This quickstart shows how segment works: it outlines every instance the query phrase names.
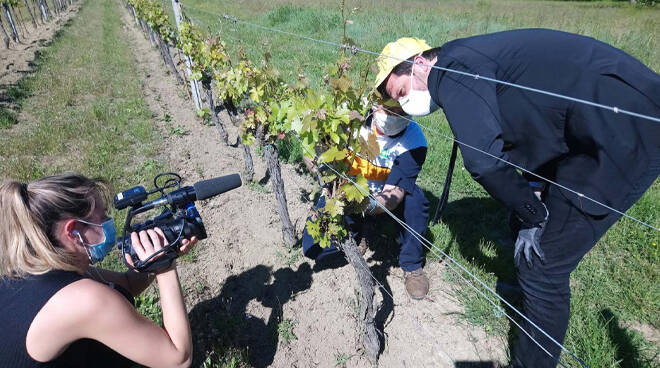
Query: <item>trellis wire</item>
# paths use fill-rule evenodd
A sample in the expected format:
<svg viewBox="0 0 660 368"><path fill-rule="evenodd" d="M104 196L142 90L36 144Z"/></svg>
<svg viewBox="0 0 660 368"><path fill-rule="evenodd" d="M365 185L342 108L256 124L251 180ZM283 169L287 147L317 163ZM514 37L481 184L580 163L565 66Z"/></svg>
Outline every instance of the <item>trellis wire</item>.
<svg viewBox="0 0 660 368"><path fill-rule="evenodd" d="M579 358L530 320L521 312L513 306L493 290L484 282L454 259L425 238L396 216L377 200L374 196L345 175L337 171L332 165L327 165L333 172L349 182L359 190L363 195L367 196L376 202L377 206L381 209L406 230L430 251L440 258L438 251L445 257L478 282L484 287L517 313L524 319L577 361L584 367L590 367ZM480 295L484 298L513 323L547 354L565 368L566 367L559 358L555 357L549 352L524 329L502 307L497 304L480 290L462 274L449 263L446 265ZM309 151L297 135L293 135L307 152L318 160L318 155Z"/></svg>
<svg viewBox="0 0 660 368"><path fill-rule="evenodd" d="M616 107L576 98L526 86L469 73L442 67L432 66L434 68L448 72L464 75L525 90L608 110L615 113L619 113L660 123L660 118L637 113ZM434 248L438 250L445 256L480 283L496 296L519 314L547 337L584 366L587 365L537 326L479 279L448 255L417 233L404 222L399 219L382 205L378 203L380 207L428 248L435 253ZM406 60L360 48L354 45L346 45L334 42L318 39L257 24L226 15L221 15L226 19L236 22L240 22L263 29L345 49L349 49L354 53L361 52L374 55L387 57L404 62L414 63L412 61ZM504 162L523 171L547 181L577 195L581 198L585 198L610 210L637 222L656 231L660 231L660 229L586 196L583 194L535 174L517 165L467 144L425 127L425 128L457 143L475 150ZM452 268L456 272L478 292L501 311L524 332L531 338L516 322L489 298L456 271ZM360 190L364 190L349 178L331 168L334 172L356 185ZM532 340L551 356L552 355L532 338ZM367 194L372 198L374 198L371 194ZM560 365L564 365L557 359Z"/></svg>

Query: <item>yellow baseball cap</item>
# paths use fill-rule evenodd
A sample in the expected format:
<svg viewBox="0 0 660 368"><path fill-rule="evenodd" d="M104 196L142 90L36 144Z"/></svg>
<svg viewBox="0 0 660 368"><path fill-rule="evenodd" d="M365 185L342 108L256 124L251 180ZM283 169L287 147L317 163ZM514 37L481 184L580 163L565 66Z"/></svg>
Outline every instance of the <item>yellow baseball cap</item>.
<svg viewBox="0 0 660 368"><path fill-rule="evenodd" d="M432 48L424 40L412 37L405 37L387 44L382 51L380 56L376 60L378 72L374 86L374 89L378 95L377 89L381 85L396 66L404 60L428 50Z"/></svg>

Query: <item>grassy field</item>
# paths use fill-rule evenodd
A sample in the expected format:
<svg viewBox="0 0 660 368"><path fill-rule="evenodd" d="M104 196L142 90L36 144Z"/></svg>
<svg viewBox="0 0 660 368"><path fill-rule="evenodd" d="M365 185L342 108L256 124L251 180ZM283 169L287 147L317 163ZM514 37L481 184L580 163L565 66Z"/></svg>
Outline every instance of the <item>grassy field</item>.
<svg viewBox="0 0 660 368"><path fill-rule="evenodd" d="M417 1L399 2L387 1L346 1L346 9L359 8L349 17L348 36L361 47L379 52L387 42L403 36L414 36L426 39L432 45L438 45L455 38L515 28L540 27L564 30L594 37L618 47L638 58L656 71L660 71L660 8L637 8L624 3L590 2L500 1ZM630 326L657 332L660 327L660 276L658 270L658 234L627 219L616 224L582 262L572 277L572 316L565 346L593 367L656 367L660 349ZM319 86L328 65L338 57L338 49L242 25L224 22L218 14L227 13L245 20L339 43L342 34L341 15L338 0L313 2L304 0L243 1L184 0L184 9L194 22L213 34L220 34L234 54L242 47L253 60L259 60L263 51L270 50L275 66L292 82L300 71L307 75L312 85ZM432 237L438 246L460 261L495 288L497 281L511 282L514 278L506 211L486 194L458 162L448 208L442 222L431 229ZM420 181L428 196L435 201L441 192L451 144L439 135L427 132L430 150ZM505 336L511 331L506 319L493 313L493 307L466 287L459 295L466 305L465 317L471 322L484 325L488 331ZM660 226L660 181L628 213L656 226ZM451 134L442 113L419 120L422 124L445 134ZM355 73L373 62L373 56L359 54L353 58ZM579 366L565 355L563 361L569 366Z"/></svg>

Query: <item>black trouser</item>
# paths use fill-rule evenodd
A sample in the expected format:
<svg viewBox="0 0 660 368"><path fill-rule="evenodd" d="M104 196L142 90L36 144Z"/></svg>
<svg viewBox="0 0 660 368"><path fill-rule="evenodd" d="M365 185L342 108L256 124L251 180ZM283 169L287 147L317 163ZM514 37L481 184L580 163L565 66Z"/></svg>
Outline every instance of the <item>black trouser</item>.
<svg viewBox="0 0 660 368"><path fill-rule="evenodd" d="M541 247L546 257L546 261L543 265L537 258L531 269L525 261L521 262L518 268L518 279L523 292L523 313L559 343L563 343L568 324L570 308L570 295L569 276L583 257L621 216L613 212L603 216L595 217L583 212L572 204L564 195L558 187L551 185L543 198L550 213L549 222L541 240ZM530 335L546 349L547 354L523 332L518 332L519 339L514 349L514 367L538 368L557 367L557 359L560 355L561 348L524 320L521 325ZM660 173L660 156L651 161L645 174L640 177L617 209L623 211L631 207L653 183Z"/></svg>

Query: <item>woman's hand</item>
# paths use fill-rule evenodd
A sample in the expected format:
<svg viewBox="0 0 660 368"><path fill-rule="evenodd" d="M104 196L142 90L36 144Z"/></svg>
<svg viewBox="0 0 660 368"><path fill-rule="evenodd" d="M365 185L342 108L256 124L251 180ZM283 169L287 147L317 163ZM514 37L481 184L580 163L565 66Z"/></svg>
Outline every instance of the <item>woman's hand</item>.
<svg viewBox="0 0 660 368"><path fill-rule="evenodd" d="M198 241L197 237L195 235L188 240L189 239L185 239L180 243L182 244L180 248L179 249L179 255L183 255L189 252L192 248Z"/></svg>
<svg viewBox="0 0 660 368"><path fill-rule="evenodd" d="M147 259L153 254L165 247L169 244L163 232L160 228L156 227L155 228L132 233L131 236L132 246L139 259L144 262ZM198 240L196 236L182 240L179 250L179 255L183 255L189 252ZM126 260L131 266L134 266L132 258L127 254L125 254ZM160 254L151 259L157 259L161 256Z"/></svg>
<svg viewBox="0 0 660 368"><path fill-rule="evenodd" d="M133 232L131 235L131 240L133 249L141 261L145 261L149 257L169 244L163 232L160 228L156 227L156 228L145 230L138 232ZM133 266L132 258L126 253L126 261ZM156 259L160 256L157 256L152 259Z"/></svg>

